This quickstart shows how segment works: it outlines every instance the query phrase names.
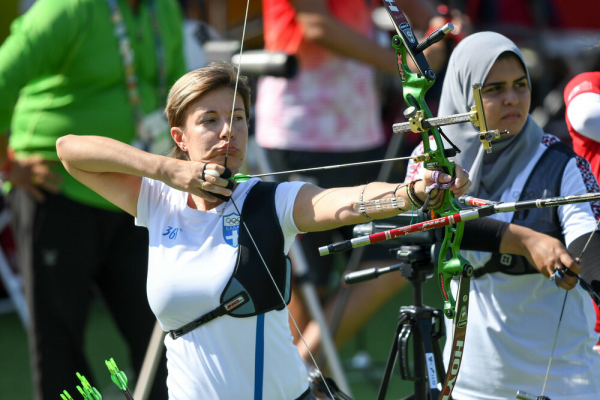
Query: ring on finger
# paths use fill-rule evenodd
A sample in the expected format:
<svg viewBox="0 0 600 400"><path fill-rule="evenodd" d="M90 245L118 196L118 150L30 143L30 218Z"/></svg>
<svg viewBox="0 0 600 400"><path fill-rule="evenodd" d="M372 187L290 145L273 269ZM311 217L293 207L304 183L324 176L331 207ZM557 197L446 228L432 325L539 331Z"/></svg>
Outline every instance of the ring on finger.
<svg viewBox="0 0 600 400"><path fill-rule="evenodd" d="M206 189L204 187L207 182L205 181L203 181L201 185L201 189L204 190Z"/></svg>

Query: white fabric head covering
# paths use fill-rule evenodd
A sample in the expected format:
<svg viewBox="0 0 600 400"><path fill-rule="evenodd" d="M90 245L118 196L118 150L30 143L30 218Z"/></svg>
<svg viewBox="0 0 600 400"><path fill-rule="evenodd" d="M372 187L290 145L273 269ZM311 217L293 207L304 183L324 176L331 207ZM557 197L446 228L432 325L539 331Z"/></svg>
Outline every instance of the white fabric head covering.
<svg viewBox="0 0 600 400"><path fill-rule="evenodd" d="M460 124L442 128L449 138L462 152L454 157L454 161L469 171L472 185L467 194L478 197L497 201L529 161L540 144L544 132L529 116L520 134L493 142L491 154L486 153L478 138L478 130L474 125ZM469 112L474 102L472 87L474 83L484 83L489 72L499 56L506 52L514 53L523 65L531 89L531 83L529 74L521 53L516 45L511 40L495 32L481 32L469 36L460 42L453 52L450 58L440 101L439 116ZM488 129L497 129L490 125Z"/></svg>

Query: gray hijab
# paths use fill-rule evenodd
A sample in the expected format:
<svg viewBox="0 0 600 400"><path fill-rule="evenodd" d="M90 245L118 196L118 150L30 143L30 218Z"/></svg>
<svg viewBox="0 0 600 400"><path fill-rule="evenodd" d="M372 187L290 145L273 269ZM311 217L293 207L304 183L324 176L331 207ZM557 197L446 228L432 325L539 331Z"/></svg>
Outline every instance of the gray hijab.
<svg viewBox="0 0 600 400"><path fill-rule="evenodd" d="M492 153L487 154L478 138L478 129L472 124L453 125L443 128L444 132L461 151L453 160L469 172L472 185L467 194L481 198L499 201L502 195L528 163L540 144L543 134L542 130L529 115L525 125L519 134L493 142ZM513 42L500 34L492 32L481 32L469 36L460 42L453 52L450 58L440 101L439 116L469 112L474 104L472 84L479 82L483 84L496 59L504 52L512 52L520 59L526 72L529 85L531 89L530 77L521 53ZM490 125L488 129L497 129Z"/></svg>

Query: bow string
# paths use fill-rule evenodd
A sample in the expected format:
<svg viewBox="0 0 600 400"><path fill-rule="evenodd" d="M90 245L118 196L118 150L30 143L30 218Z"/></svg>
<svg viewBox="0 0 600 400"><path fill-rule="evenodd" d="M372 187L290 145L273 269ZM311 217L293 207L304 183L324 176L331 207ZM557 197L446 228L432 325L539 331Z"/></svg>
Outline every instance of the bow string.
<svg viewBox="0 0 600 400"><path fill-rule="evenodd" d="M316 369L313 373L319 376L321 381L323 382L323 386L329 395L331 399L335 399L331 389L317 364L315 358L309 348L294 318L287 305L284 297L279 289L273 276L265 260L248 227L242 219L240 221L250 238L261 259L262 263L266 270L282 302L300 337L309 354ZM231 112L231 116L227 140L227 145L224 163L224 167L227 168L227 164L230 141L233 127L233 122L238 83L241 71L241 65L243 50L248 14L250 0L247 0L240 49L238 60L236 81L234 91L233 102ZM231 195L230 200L239 215L241 216L241 212Z"/></svg>

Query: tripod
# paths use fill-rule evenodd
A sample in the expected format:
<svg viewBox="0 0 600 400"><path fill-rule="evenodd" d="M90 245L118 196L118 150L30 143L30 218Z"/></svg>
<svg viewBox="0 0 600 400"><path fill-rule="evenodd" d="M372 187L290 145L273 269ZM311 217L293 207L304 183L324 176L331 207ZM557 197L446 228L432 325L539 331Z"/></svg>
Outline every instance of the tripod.
<svg viewBox="0 0 600 400"><path fill-rule="evenodd" d="M346 283L355 283L375 278L382 274L400 270L402 275L413 284L413 305L400 308L398 324L377 399L381 400L385 398L389 383L397 358L400 362L400 371L402 379L414 382L414 393L405 399L426 400L438 399L441 393L437 383L443 380L445 374L439 340L445 336L442 311L423 305L422 294L422 283L434 274L429 246L415 245L400 246L397 252L397 257L402 263L384 268L373 268L346 275ZM412 360L409 351L409 346L412 338ZM411 359L413 363L412 370L410 364Z"/></svg>

